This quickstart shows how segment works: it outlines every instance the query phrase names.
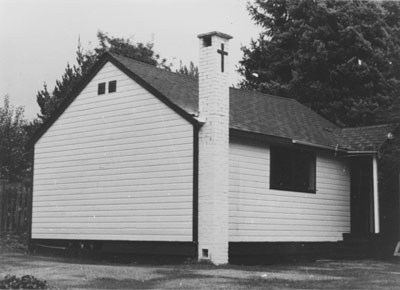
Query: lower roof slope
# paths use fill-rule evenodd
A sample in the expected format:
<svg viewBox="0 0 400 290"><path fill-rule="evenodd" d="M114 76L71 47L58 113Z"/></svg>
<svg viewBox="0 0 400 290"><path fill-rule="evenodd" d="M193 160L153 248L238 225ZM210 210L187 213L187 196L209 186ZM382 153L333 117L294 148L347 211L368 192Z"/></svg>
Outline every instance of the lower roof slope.
<svg viewBox="0 0 400 290"><path fill-rule="evenodd" d="M389 137L388 134L393 132L399 126L396 124L384 124L382 125L369 126L361 127L343 128L335 131L335 134L340 143L345 145L348 150L363 151L367 150L370 151L377 151L384 143Z"/></svg>

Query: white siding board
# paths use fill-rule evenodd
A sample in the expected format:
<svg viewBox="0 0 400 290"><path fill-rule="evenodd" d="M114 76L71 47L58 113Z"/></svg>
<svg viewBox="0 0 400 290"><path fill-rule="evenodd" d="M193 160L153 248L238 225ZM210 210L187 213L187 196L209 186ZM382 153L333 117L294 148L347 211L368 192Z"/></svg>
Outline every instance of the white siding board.
<svg viewBox="0 0 400 290"><path fill-rule="evenodd" d="M350 183L349 170L345 161L328 155L317 154L317 194L275 190L269 189L270 152L268 146L246 141L233 140L230 144L230 173L229 212L230 216L229 229L230 242L251 241L263 242L294 241L335 241L342 240L342 234L350 231Z"/></svg>
<svg viewBox="0 0 400 290"><path fill-rule="evenodd" d="M297 205L291 204L285 205L283 209L281 204L271 204L267 206L242 205L242 204L235 206L230 206L230 209L235 210L233 209L238 209L249 212L249 213L254 212L261 212L266 211L278 213L283 212L289 212L292 214L308 214L316 216L327 214L333 216L336 214L341 215L346 215L347 211L345 209L341 210L335 209L321 208L309 206L304 203L302 204L295 204Z"/></svg>
<svg viewBox="0 0 400 290"><path fill-rule="evenodd" d="M139 165L133 166L129 166L133 163L125 161L126 162L121 162L121 167L118 168L116 164L111 165L106 167L98 164L85 166L79 169L83 169L88 170L80 175L75 171L69 170L65 170L65 179L79 177L85 178L86 177L94 177L106 174L110 175L123 174L150 174L156 170L160 168L167 170L170 168L174 168L179 167L179 169L191 169L177 162L172 162L164 165L165 167L161 165L149 165L141 171ZM55 181L58 177L57 173L54 173L54 167L52 172L49 167L43 167L42 169L44 172L38 175L37 182L44 180L48 181L48 177L53 177L52 182L56 182ZM176 172L172 172L166 171L165 174L172 176L178 175ZM143 163L146 161L138 161L138 163ZM57 168L62 168L62 166L58 166ZM107 158L103 160L107 162ZM69 167L72 163L69 163ZM179 161L177 160L171 160L174 161ZM118 162L114 160L113 162Z"/></svg>
<svg viewBox="0 0 400 290"><path fill-rule="evenodd" d="M59 201L78 200L82 201L87 200L91 200L95 197L101 199L106 199L110 197L110 193L88 193L84 194L80 193L74 193L76 194L62 195L60 196L56 194L48 195L35 195L35 201L38 202ZM135 193L135 198L157 198L178 197L184 197L184 190L176 190L172 193L167 190L162 190L156 191L154 190L150 192L143 191ZM126 198L131 198L133 193L122 192L113 192L113 199Z"/></svg>
<svg viewBox="0 0 400 290"><path fill-rule="evenodd" d="M128 99L134 93L138 102L137 108L125 108L129 111L140 111L136 109L144 105L151 105L151 102L145 96L149 93L144 89L139 86L140 85L130 86L129 90L123 91L123 89L119 88L117 93L113 93L102 95L97 95L97 91L89 92L82 92L81 96L85 99L79 103L85 106L89 104L91 106L86 109L91 110L99 109L102 111L108 111L108 107L103 105L106 101L111 107L120 107L124 103L129 104ZM67 117L75 116L84 116L83 112L85 107L78 107L76 110L72 111L65 112ZM110 97L122 103L117 103L111 102L109 97ZM157 103L154 107L155 111L156 110L161 108ZM74 120L68 120L67 124ZM96 104L91 105L94 101ZM98 114L97 111L92 113Z"/></svg>
<svg viewBox="0 0 400 290"><path fill-rule="evenodd" d="M264 191L259 188L251 188L251 192L249 191L246 192L246 196L251 200L270 201L275 202L273 201L282 202L293 202L293 196L281 195L276 191L270 190L277 194L265 196L265 189ZM346 196L330 194L332 195L325 195L325 194L318 199L311 199L307 196L299 196L296 198L304 201L308 203L317 204L331 204L335 205L343 203L347 205L349 198ZM232 204L241 203L241 198L235 195L232 199Z"/></svg>
<svg viewBox="0 0 400 290"><path fill-rule="evenodd" d="M41 201L35 200L34 205L36 207L53 207L58 209L67 206L72 206L77 207L81 206L84 200L85 206L94 205L109 205L111 206L115 204L130 204L132 196L129 197L115 198L105 198L100 201L93 199L89 199L83 200L81 199L48 201L47 200ZM180 203L184 205L191 201L191 197L181 196L163 196L157 198L159 204L163 203L170 204L176 204ZM135 195L135 205L147 205L148 203L153 201L154 197L146 197L138 198L137 199Z"/></svg>
<svg viewBox="0 0 400 290"><path fill-rule="evenodd" d="M150 222L151 221L139 222L125 222L123 221L115 223L116 222L106 222L100 223L96 221L91 222L93 223L87 223L83 225L83 227L93 229L104 229L106 230L111 228L128 229L126 230L133 229L140 229L147 230L152 223L156 223L155 228L160 221ZM61 223L63 228L68 229L78 229L82 228L82 222L69 222L67 223ZM170 222L169 225L170 228L183 230L186 229L186 224L183 220L183 222ZM53 229L58 227L59 223L54 223L49 222L41 224L41 228L46 229Z"/></svg>
<svg viewBox="0 0 400 290"><path fill-rule="evenodd" d="M86 138L97 135L99 131L103 132L103 131L112 133L114 134L124 132L132 126L132 120L128 121L118 122L118 124L110 123L104 124L104 122L91 127L89 131L85 135L85 130L77 128L76 124L73 126L71 126L71 133L74 133L74 136L70 136L75 139ZM142 132L150 129L154 130L158 130L157 134L160 133L160 134L165 132L165 129L159 127L156 122L152 123L147 123L142 126L137 125L135 133L139 136L145 132ZM176 124L176 119L171 121L165 121L165 125L171 128L171 133L176 133L181 132L182 128L180 124ZM59 134L56 139L46 143L44 143L53 146L55 142L69 140L64 134ZM69 133L67 129L65 133ZM118 125L118 127L115 126Z"/></svg>
<svg viewBox="0 0 400 290"><path fill-rule="evenodd" d="M69 138L65 134L59 135L61 137L54 141L43 144L42 149L52 147L58 142L63 142L67 141L76 142L76 140L85 138L88 139L91 137L96 137L100 131L104 134L111 134L115 135L125 133L127 129L130 129L132 125L131 124L132 121L127 121L123 122L119 122L117 128L114 128L116 124L103 124L94 126L88 131L81 130L81 131L72 132L75 135ZM168 126L168 131L172 134L177 134L181 133L182 127L178 125L174 126L171 122L167 124ZM157 135L162 134L166 132L165 128L161 128L160 129L156 122L151 129L154 130L153 134ZM145 136L146 132L150 129L148 124L144 129L137 128L135 131L135 136ZM50 146L43 146L48 145Z"/></svg>
<svg viewBox="0 0 400 290"><path fill-rule="evenodd" d="M152 217L144 216L138 216L140 215L132 216L101 216L95 215L97 216L88 216L70 217L68 223L82 223L86 224L101 223L144 223L148 222L151 223L162 222L166 220L169 222L178 222L185 223L184 216L186 215L168 215L167 217L159 216L150 216ZM56 218L51 220L45 216L36 216L36 219L41 221L43 223L66 223L65 219L61 217Z"/></svg>
<svg viewBox="0 0 400 290"><path fill-rule="evenodd" d="M275 197L264 199L260 196L254 198L249 195L247 201L240 198L232 198L232 205L237 205L250 206L254 205L254 201L259 201L257 206L262 207L278 207L283 206L291 208L300 208L305 209L309 208L314 209L343 211L347 212L349 208L348 202L344 201L320 199L296 199L296 201L290 200L279 200L279 198Z"/></svg>
<svg viewBox="0 0 400 290"><path fill-rule="evenodd" d="M133 171L132 168L127 168L126 172L123 170L117 169L110 171L99 171L97 175L85 176L81 176L74 174L76 176L66 176L59 179L61 180L57 180L58 178L56 174L53 174L54 178L50 179L43 178L36 181L37 186L41 185L43 186L50 185L54 185L55 179L59 185L63 184L78 183L97 182L100 180L103 182L124 180L131 179L146 179L163 178L180 177L184 177L191 176L189 172L185 175L180 174L180 175L173 171L168 171L164 172L162 178L149 170L151 172L128 172ZM190 170L191 168L180 167L179 169L182 170L186 169ZM152 170L157 170L157 167L153 167ZM167 166L170 167L175 167L173 166Z"/></svg>
<svg viewBox="0 0 400 290"><path fill-rule="evenodd" d="M278 211L272 211L268 212L260 210L261 211L240 211L234 218L233 216L231 220L244 218L255 219L257 218L269 220L277 220L278 223L280 219L281 220L319 220L323 221L324 220L328 220L332 221L332 217L335 217L335 221L336 220L346 221L350 215L346 213L334 213L334 216L327 213L322 216L318 214L302 213L297 213Z"/></svg>
<svg viewBox="0 0 400 290"><path fill-rule="evenodd" d="M113 217L134 217L135 219L139 219L143 217L149 217L149 221L154 217L164 217L164 221L169 220L164 216L175 216L179 214L183 217L187 216L187 215L192 213L191 209L180 209L178 214L175 209L155 209L149 210L139 209L134 211L130 210L121 210L113 209L108 211L96 210L86 211L84 212L79 210L73 213L73 218L80 217L96 217L94 218L102 217L106 218ZM51 221L58 218L58 219L62 218L65 222L65 217L71 218L71 212L58 211L57 216L58 217L54 217L54 212L48 211L38 211L33 214L33 217L38 218L42 218L42 222L44 220Z"/></svg>
<svg viewBox="0 0 400 290"><path fill-rule="evenodd" d="M133 189L136 192L151 192L165 190L166 192L170 191L171 192L177 190L182 190L187 189L187 185L184 183L169 183L167 184L158 184L136 185L117 185L109 186L97 187L78 188L73 194L82 194L109 193L111 194L115 192L132 192ZM37 191L35 192L35 196L53 195L52 190L54 193L54 195L62 195L69 194L70 191L66 192L64 188L53 188L53 189Z"/></svg>
<svg viewBox="0 0 400 290"><path fill-rule="evenodd" d="M54 239L81 239L159 241L192 241L193 165L193 126L110 63L107 63L35 145L35 158L32 237ZM97 83L117 80L117 92L97 96Z"/></svg>
<svg viewBox="0 0 400 290"><path fill-rule="evenodd" d="M87 144L79 146L77 145L67 146L63 146L58 150L54 147L48 151L46 156L52 156L48 154L49 153L55 153L54 156L55 158L61 154L56 154L63 151L70 152L70 155L72 155L72 150L76 150L82 154L87 153L93 152L94 150L98 150L98 152L105 152L113 150L118 150L118 142L115 141L122 141L119 139L117 140L109 140L102 142L96 142L91 149ZM157 151L166 152L163 146L158 151L157 146L159 146L159 140L150 140L150 141L139 143L135 143L133 142L121 145L120 146L123 150L131 148L134 149L141 149L153 147L153 150ZM182 145L187 144L184 142L192 139L188 138L185 140L180 139L175 142L176 145ZM167 143L166 146L170 146L174 144L174 140L167 140L163 143ZM109 146L108 149L104 147ZM39 153L37 157L39 157ZM40 161L37 162L40 163Z"/></svg>
<svg viewBox="0 0 400 290"><path fill-rule="evenodd" d="M268 242L321 242L321 240L326 241L332 241L341 239L341 235L336 235L332 233L326 232L318 232L314 231L310 232L302 231L291 231L290 233L282 231L270 231L270 235L268 237ZM231 236L231 239L235 241L246 242L265 242L265 237L268 233L261 231L242 231L246 234L242 236ZM293 236L297 237L294 241Z"/></svg>
<svg viewBox="0 0 400 290"><path fill-rule="evenodd" d="M295 224L296 228L296 231L315 232L321 233L321 232L326 234L331 233L337 234L337 232L343 229L343 225L333 224ZM238 228L245 231L250 232L259 230L269 232L269 231L274 232L279 231L277 232L282 232L282 226L287 224L280 224L282 223L274 224L262 224L265 226L260 230L259 224L253 224L249 223L245 224L241 223L239 224L232 224L231 228Z"/></svg>
<svg viewBox="0 0 400 290"><path fill-rule="evenodd" d="M154 146L157 145L157 142L162 141L165 143L168 142L167 145L171 145L175 142L178 144L186 144L193 139L186 136L182 137L180 136L184 135L188 135L183 132L178 132L169 134L165 133L152 136L133 136L130 134L119 134L111 135L108 140L104 140L104 137L94 137L92 141L90 138L82 138L83 140L78 138L72 140L80 143L72 142L65 142L66 144L63 142L59 142L52 145L41 150L47 149L45 153L55 152L75 150L79 149L90 148L88 144L93 144L93 148L114 145L115 147L116 141L122 141L126 144L131 144L137 148L142 148L149 143ZM174 141L176 137L180 141ZM38 151L38 156L42 152ZM125 136L131 136L133 137L124 137ZM87 143L81 143L79 142L86 142ZM61 146L62 150L59 150Z"/></svg>
<svg viewBox="0 0 400 290"><path fill-rule="evenodd" d="M302 215L303 219L299 219L300 215L289 215L289 214L277 216L276 214L270 213L261 217L248 217L247 215L242 217L235 217L231 219L232 225L245 224L282 224L293 225L297 224L306 225L316 225L327 224L331 223L334 225L342 225L342 222L346 220L349 217L345 216L333 221L329 215L325 216L317 221L314 216L311 215L307 216L303 216Z"/></svg>
<svg viewBox="0 0 400 290"><path fill-rule="evenodd" d="M140 115L137 114L143 110L142 115L149 114L148 110L151 110L151 105L147 105L145 106L138 106L138 108L132 109L127 110L126 108L122 110L110 110L107 106L107 111L97 112L99 113L92 112L93 118L94 119L86 120L88 127L99 124L104 124L105 126L108 124L112 124L116 122L120 122L120 118L117 114L124 116L126 120L135 120L139 123ZM65 127L66 130L73 127L74 124L79 124L86 115L82 112L82 116L72 116L73 119L66 124ZM167 116L158 116L158 118L154 120L150 120L147 122L154 123L160 120L168 121L172 123L176 120ZM153 116L154 118L158 110L160 114L162 109L154 109L155 113ZM60 135L59 133L55 133L54 136Z"/></svg>
<svg viewBox="0 0 400 290"><path fill-rule="evenodd" d="M61 177L55 180L53 184L43 185L38 185L36 189L50 190L65 189L79 189L95 187L108 187L112 188L118 186L132 186L132 180L114 180L110 181L104 180L99 180L95 182L84 182L62 183L58 183ZM134 190L137 186L154 185L163 185L169 181L171 181L171 177L158 176L156 182L154 178L142 178L139 180L135 180L135 187L130 189ZM188 174L188 175L178 177L174 178L174 184L186 184L189 178L193 176Z"/></svg>
<svg viewBox="0 0 400 290"><path fill-rule="evenodd" d="M98 233L75 233L67 232L59 233L53 230L54 231L49 231L38 233L42 239L56 239L77 240L75 239L84 240L94 240L98 239ZM172 235L173 234L164 233L156 234L148 233L145 235L148 241L158 241L162 240L171 241L180 241L185 239L188 233ZM107 236L108 240L113 240L117 241L126 240L136 241L142 240L144 234L137 234L131 233L127 234L123 233L116 235L118 234L103 233Z"/></svg>
<svg viewBox="0 0 400 290"><path fill-rule="evenodd" d="M103 109L98 109L90 113L94 118L92 122L95 123L97 118L97 121L108 121L106 120L114 121L118 118L117 114L123 115L132 120L138 120L141 116L137 114L141 113L142 116L147 115L151 112L149 106L145 106L149 111L144 110L143 112L139 111L140 107L137 109L131 109L126 107L127 104L123 104L117 107L104 106ZM86 118L87 114L87 110L85 110L79 115L70 116L74 119L69 122L68 125L78 123ZM157 112L163 111L159 108L155 108L154 111L156 111L153 117L156 118L153 122L161 121L174 120L173 116L155 116Z"/></svg>
<svg viewBox="0 0 400 290"><path fill-rule="evenodd" d="M139 167L132 168L126 167L126 171L124 173L123 169L112 169L97 170L93 170L93 172L85 172L85 174L80 176L75 172L68 172L64 178L60 178L56 173L49 174L48 176L53 176L53 179L47 179L44 174L37 178L37 186L41 185L45 186L51 184L66 184L71 182L80 183L93 182L101 180L102 181L108 181L119 180L127 178L140 178L144 179L149 178L156 178L183 177L190 176L190 173L180 174L176 172L165 171L162 176L157 176L154 174L154 170L157 170L157 166L150 166L146 168L146 171L141 172ZM179 170L191 169L190 168L180 167L179 164L167 164L169 165L164 167L179 167Z"/></svg>
<svg viewBox="0 0 400 290"><path fill-rule="evenodd" d="M146 94L140 91L141 96L137 96L144 99L139 98L137 101L137 107L133 108L125 107L130 104L129 97L135 92L127 92L125 96L119 98L109 99L98 99L95 104L96 105L91 106L90 105L91 101L81 105L89 106L91 107L87 108L88 109L82 108L66 115L68 117L75 118L65 124L72 124L69 122L74 122L78 118L84 118L88 113L97 116L102 113L104 117L113 117L113 113L116 111L123 113L134 113L145 114L152 110L150 109L153 107L153 111L162 111L163 108L159 106L153 106L151 101L146 98ZM105 94L109 97L113 94ZM114 101L118 101L118 103L112 102ZM138 109L142 109L139 111Z"/></svg>
<svg viewBox="0 0 400 290"><path fill-rule="evenodd" d="M34 231L38 234L45 234L51 232L62 234L70 235L74 235L75 239L75 235L84 234L90 235L97 236L100 230L104 235L112 235L116 233L115 228L94 228L90 227L72 228L63 227L61 230L59 227L53 228L39 228L33 227L32 231ZM175 236L182 236L191 235L191 230L179 229L158 229L156 233L153 229L149 228L145 229L131 228L118 228L118 234L124 235L135 235L139 236L156 235L160 239L162 239L164 235L174 235L171 233L176 232Z"/></svg>
<svg viewBox="0 0 400 290"><path fill-rule="evenodd" d="M57 161L60 162L72 160L88 160L87 163L94 164L101 164L98 159L91 159L92 155L99 155L98 153L104 154L100 157L106 158L119 157L126 155L125 151L132 150L132 144L127 145L114 145L107 147L97 147L90 151L90 148L78 150L80 151L75 154L70 153L72 152L67 152L61 155L63 156L47 153L40 157L35 155L35 161L39 162L38 166L49 167L45 158L49 158L53 160L53 158L58 158ZM148 160L150 159L144 155L154 154L154 150L157 150L157 154L163 153L167 153L173 156L176 156L176 152L180 150L185 151L189 151L186 144L177 144L173 148L166 146L155 149L147 147L138 148L134 148L138 155L132 156L126 156L132 160ZM59 151L65 151L64 149Z"/></svg>
<svg viewBox="0 0 400 290"><path fill-rule="evenodd" d="M190 209L190 206L186 205L191 201L177 198L171 198L166 201L161 201L156 204L151 204L149 199L145 200L142 199L133 205L129 204L132 198L128 198L126 202L128 203L123 203L123 199L111 200L113 201L105 200L100 202L92 201L85 201L85 205L83 205L78 202L76 203L63 201L61 202L35 203L34 206L38 208L43 208L52 207L53 209L47 211L66 212L70 212L78 210L107 210L120 209L122 210L127 209L134 210L143 209L141 210L150 209L156 209L161 206L165 209L175 209L179 208L186 209Z"/></svg>

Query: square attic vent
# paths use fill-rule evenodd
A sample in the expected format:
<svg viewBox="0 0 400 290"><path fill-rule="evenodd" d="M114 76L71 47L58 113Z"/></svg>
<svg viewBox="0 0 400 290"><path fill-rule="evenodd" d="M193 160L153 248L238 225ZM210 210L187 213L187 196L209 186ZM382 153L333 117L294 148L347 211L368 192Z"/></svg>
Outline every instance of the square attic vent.
<svg viewBox="0 0 400 290"><path fill-rule="evenodd" d="M117 81L115 80L111 81L108 84L108 93L111 93L116 92L117 86Z"/></svg>
<svg viewBox="0 0 400 290"><path fill-rule="evenodd" d="M204 47L208 47L212 45L212 37L210 36L204 36L203 39L203 45Z"/></svg>
<svg viewBox="0 0 400 290"><path fill-rule="evenodd" d="M105 94L106 88L106 84L104 81L103 83L99 83L98 86L98 95L100 95Z"/></svg>

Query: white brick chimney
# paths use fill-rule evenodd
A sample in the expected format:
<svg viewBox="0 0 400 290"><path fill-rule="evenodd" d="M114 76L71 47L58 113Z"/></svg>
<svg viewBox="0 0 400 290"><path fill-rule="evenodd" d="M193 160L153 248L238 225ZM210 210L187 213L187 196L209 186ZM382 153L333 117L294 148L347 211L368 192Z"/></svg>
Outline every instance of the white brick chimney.
<svg viewBox="0 0 400 290"><path fill-rule="evenodd" d="M226 34L218 32L211 32L197 36L200 40L199 83L199 119L205 122L199 132L199 170L198 219L198 259L208 259L215 264L223 264L228 263L228 219L229 155L229 67L228 42L232 37Z"/></svg>

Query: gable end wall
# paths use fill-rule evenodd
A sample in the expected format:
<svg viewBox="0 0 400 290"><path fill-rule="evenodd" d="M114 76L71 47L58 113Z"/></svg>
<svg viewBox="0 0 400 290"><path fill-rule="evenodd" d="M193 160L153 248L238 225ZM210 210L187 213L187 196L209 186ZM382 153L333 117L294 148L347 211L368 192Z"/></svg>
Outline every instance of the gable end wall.
<svg viewBox="0 0 400 290"><path fill-rule="evenodd" d="M35 146L32 227L32 239L79 239L102 240L157 241L192 241L193 193L193 126L167 106L136 83L108 61L57 120L37 142ZM97 83L117 80L117 92L97 96Z"/></svg>

